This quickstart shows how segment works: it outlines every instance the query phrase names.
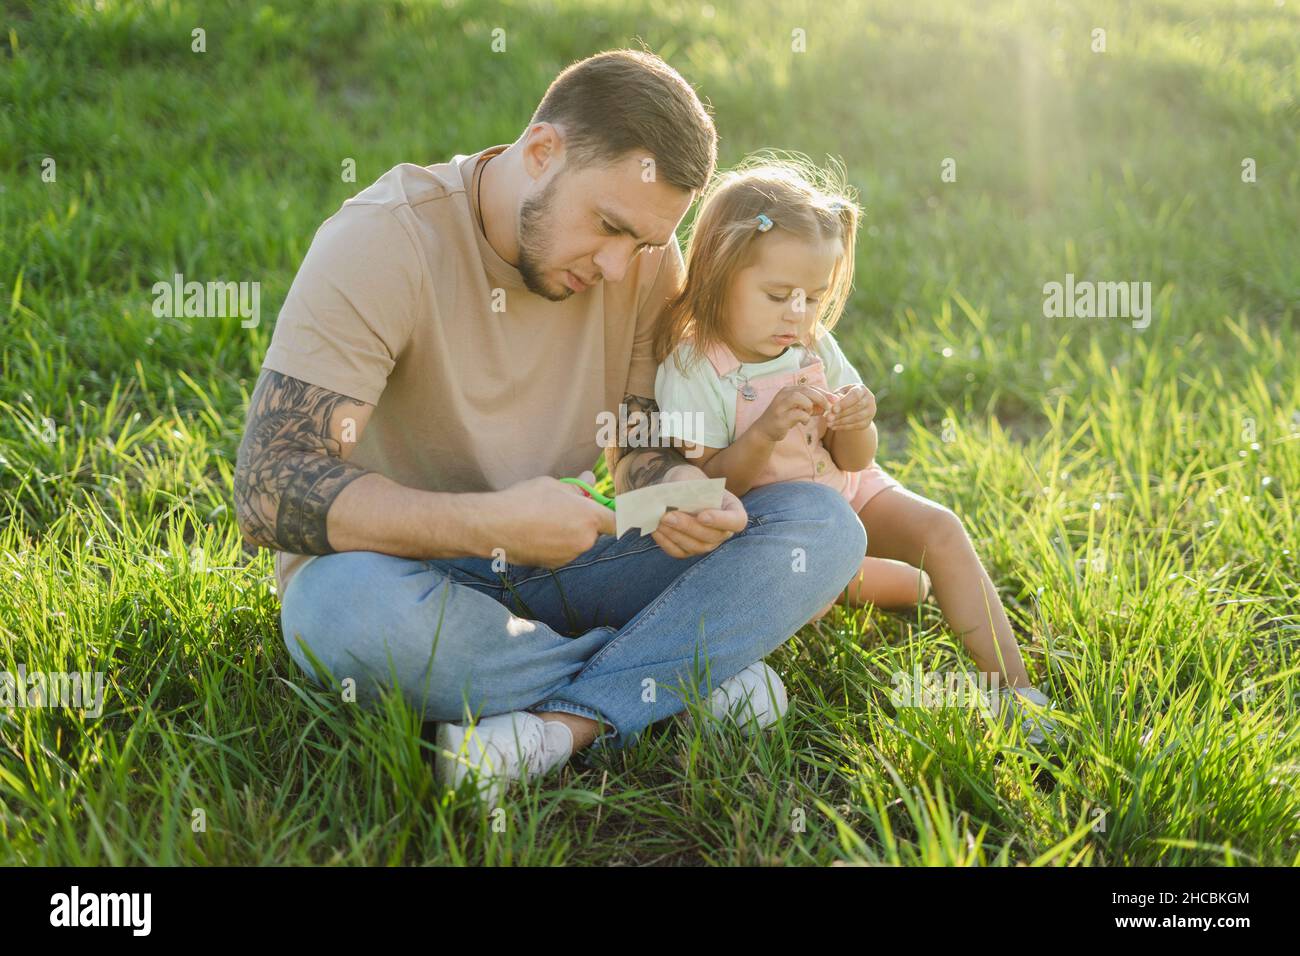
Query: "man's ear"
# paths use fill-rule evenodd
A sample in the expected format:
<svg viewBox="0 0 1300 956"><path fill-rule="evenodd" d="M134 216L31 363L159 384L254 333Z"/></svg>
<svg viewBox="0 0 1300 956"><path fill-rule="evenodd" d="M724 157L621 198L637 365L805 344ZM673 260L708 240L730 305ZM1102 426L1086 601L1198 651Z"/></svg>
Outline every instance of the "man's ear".
<svg viewBox="0 0 1300 956"><path fill-rule="evenodd" d="M526 134L522 156L525 172L534 180L540 179L553 169L557 172L563 167L565 155L563 135L560 128L549 122L541 122L531 126Z"/></svg>

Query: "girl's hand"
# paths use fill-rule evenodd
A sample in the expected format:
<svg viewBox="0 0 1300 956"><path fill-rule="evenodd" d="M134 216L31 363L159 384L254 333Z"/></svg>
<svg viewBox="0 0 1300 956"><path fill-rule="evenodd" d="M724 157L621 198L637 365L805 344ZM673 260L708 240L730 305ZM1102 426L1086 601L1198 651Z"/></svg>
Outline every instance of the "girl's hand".
<svg viewBox="0 0 1300 956"><path fill-rule="evenodd" d="M810 385L792 385L778 391L769 406L752 426L774 442L780 442L793 426L807 424L814 416L822 413L839 401L835 395Z"/></svg>
<svg viewBox="0 0 1300 956"><path fill-rule="evenodd" d="M865 430L873 423L876 410L876 402L874 394L864 386L853 384L838 389L835 394L840 396L826 416L829 431L844 431Z"/></svg>

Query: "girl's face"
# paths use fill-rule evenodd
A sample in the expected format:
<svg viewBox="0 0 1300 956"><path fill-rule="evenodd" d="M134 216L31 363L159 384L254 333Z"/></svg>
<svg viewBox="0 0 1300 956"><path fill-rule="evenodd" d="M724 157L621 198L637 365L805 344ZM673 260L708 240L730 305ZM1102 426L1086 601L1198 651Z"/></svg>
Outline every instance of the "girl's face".
<svg viewBox="0 0 1300 956"><path fill-rule="evenodd" d="M734 276L728 295L725 312L728 344L739 360L747 363L764 362L779 356L793 343L801 340L807 343L842 248L839 239L806 239L795 236L776 227L758 239L756 260Z"/></svg>

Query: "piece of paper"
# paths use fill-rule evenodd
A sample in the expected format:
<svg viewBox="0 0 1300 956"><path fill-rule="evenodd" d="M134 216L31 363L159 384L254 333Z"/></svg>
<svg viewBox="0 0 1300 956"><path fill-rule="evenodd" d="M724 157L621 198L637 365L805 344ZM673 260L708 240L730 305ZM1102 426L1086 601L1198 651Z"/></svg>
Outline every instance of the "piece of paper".
<svg viewBox="0 0 1300 956"><path fill-rule="evenodd" d="M721 507L726 478L707 478L681 481L670 481L619 494L615 499L617 537L621 538L624 533L633 528L640 528L642 537L654 532L669 507L691 513Z"/></svg>

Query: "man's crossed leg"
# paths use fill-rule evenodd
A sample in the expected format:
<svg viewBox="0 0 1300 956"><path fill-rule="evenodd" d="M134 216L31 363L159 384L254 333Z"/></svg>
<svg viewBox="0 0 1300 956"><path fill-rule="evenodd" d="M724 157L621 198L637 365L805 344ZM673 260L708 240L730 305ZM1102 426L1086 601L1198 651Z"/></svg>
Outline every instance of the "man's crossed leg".
<svg viewBox="0 0 1300 956"><path fill-rule="evenodd" d="M813 482L789 482L759 487L744 497L748 526L707 554L678 559L666 555L648 535L601 536L590 550L559 569L507 565L494 571L493 559L415 560L359 550L321 556L299 570L282 597L282 624L291 657L310 675L314 671L298 641L338 680L354 678L359 703L373 702L378 686L397 684L406 700L428 720L450 723L496 715L561 713L594 721L602 730L594 742L614 749L630 745L644 728L685 708L679 689L691 684L702 697L782 644L849 583L867 550L864 527L842 496ZM524 717L499 718L507 732L518 732ZM536 739L537 747L552 746L554 740ZM530 732L542 734L535 717Z"/></svg>

